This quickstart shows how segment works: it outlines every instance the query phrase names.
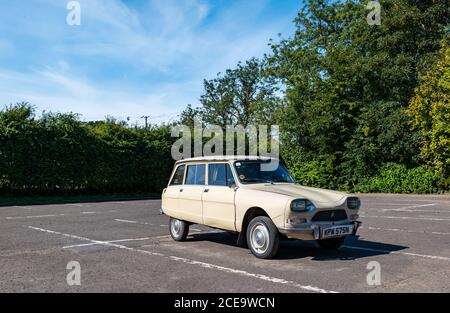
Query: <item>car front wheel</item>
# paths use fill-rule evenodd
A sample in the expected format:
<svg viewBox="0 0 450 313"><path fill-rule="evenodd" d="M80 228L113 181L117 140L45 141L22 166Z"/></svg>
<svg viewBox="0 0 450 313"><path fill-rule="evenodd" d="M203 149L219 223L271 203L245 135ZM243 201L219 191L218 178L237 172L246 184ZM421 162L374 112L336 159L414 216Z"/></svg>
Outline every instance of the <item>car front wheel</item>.
<svg viewBox="0 0 450 313"><path fill-rule="evenodd" d="M327 239L317 241L320 247L327 250L336 250L340 248L344 242L345 241L345 237L341 237L337 238Z"/></svg>
<svg viewBox="0 0 450 313"><path fill-rule="evenodd" d="M253 254L258 258L265 259L269 259L276 255L278 250L279 242L278 230L273 223L270 218L263 216L258 216L252 220L248 226L247 231L247 242L250 249Z"/></svg>
<svg viewBox="0 0 450 313"><path fill-rule="evenodd" d="M189 225L185 222L174 218L170 218L169 224L170 234L172 238L176 241L183 241L187 238L189 231Z"/></svg>

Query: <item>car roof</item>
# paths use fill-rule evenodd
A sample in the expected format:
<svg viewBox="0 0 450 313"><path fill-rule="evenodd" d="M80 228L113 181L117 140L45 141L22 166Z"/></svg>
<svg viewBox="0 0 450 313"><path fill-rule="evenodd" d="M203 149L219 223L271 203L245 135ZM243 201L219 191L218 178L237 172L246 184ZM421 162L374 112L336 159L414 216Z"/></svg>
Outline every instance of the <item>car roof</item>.
<svg viewBox="0 0 450 313"><path fill-rule="evenodd" d="M255 160L261 160L265 161L272 160L279 160L276 158L271 157L255 156L246 156L242 155L240 156L236 156L230 155L232 156L207 156L184 159L183 159L176 162L177 164L191 162L215 161L234 161Z"/></svg>

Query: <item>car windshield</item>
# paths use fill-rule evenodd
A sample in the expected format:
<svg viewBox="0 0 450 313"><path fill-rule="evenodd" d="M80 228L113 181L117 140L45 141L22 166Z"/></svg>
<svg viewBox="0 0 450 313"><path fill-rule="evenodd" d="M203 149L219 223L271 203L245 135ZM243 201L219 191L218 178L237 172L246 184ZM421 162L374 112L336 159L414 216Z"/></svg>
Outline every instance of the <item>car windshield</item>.
<svg viewBox="0 0 450 313"><path fill-rule="evenodd" d="M262 165L271 161L256 160L258 161L238 161L234 163L238 177L241 182L246 184L267 183L294 183L294 181L290 175L287 169L280 163L276 169L272 171L265 171Z"/></svg>

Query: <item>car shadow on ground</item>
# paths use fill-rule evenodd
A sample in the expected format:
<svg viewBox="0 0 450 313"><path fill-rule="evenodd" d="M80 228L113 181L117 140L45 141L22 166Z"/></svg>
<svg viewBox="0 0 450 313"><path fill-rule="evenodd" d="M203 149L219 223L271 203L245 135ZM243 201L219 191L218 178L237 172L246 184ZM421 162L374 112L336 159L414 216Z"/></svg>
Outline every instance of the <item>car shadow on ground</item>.
<svg viewBox="0 0 450 313"><path fill-rule="evenodd" d="M358 236L348 236L343 246L338 250L326 250L321 248L313 241L287 240L281 240L279 250L274 259L283 260L309 258L316 261L351 260L388 254L410 248L405 246L397 245L386 243L370 241L362 239ZM219 244L236 247L237 235L225 232L220 232L216 233L207 233L193 234L188 237L187 241L207 241Z"/></svg>

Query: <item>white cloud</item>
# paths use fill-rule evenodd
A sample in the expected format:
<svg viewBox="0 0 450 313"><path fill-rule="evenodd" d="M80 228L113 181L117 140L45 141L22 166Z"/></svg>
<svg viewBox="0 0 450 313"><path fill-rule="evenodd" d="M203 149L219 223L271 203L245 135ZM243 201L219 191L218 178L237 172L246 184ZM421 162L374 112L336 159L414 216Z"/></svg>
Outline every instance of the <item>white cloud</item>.
<svg viewBox="0 0 450 313"><path fill-rule="evenodd" d="M261 12L269 0L235 1L217 11L218 2L203 0L150 0L135 7L118 0L80 0L82 17L81 26L70 27L65 24L65 0L40 0L28 3L11 1L0 14L0 31L6 38L0 40L0 56L17 51L17 64L0 63L0 105L25 100L37 105L39 110L82 113L85 119L100 119L107 115L136 118L142 115L166 116L160 120L166 120L183 109L189 103L196 105L202 91L202 79L210 78L241 61L268 51L267 45L269 38L274 37L291 22L286 17L259 22Z"/></svg>
<svg viewBox="0 0 450 313"><path fill-rule="evenodd" d="M161 117L151 120L155 122L166 121L180 113L179 104L184 102L191 89L199 89L195 82L188 82L173 84L163 84L147 93L137 93L131 90L121 90L96 88L90 83L79 78L66 76L52 71L36 71L32 73L24 74L7 71L0 71L0 79L7 83L0 88L0 103L4 105L11 104L10 99L15 99L14 102L29 102L37 107L38 115L43 111L62 112L71 112L81 114L83 119L90 120L103 119L107 114L123 119L129 117L136 122L141 115L150 115L154 117ZM191 95L193 101L196 95Z"/></svg>

